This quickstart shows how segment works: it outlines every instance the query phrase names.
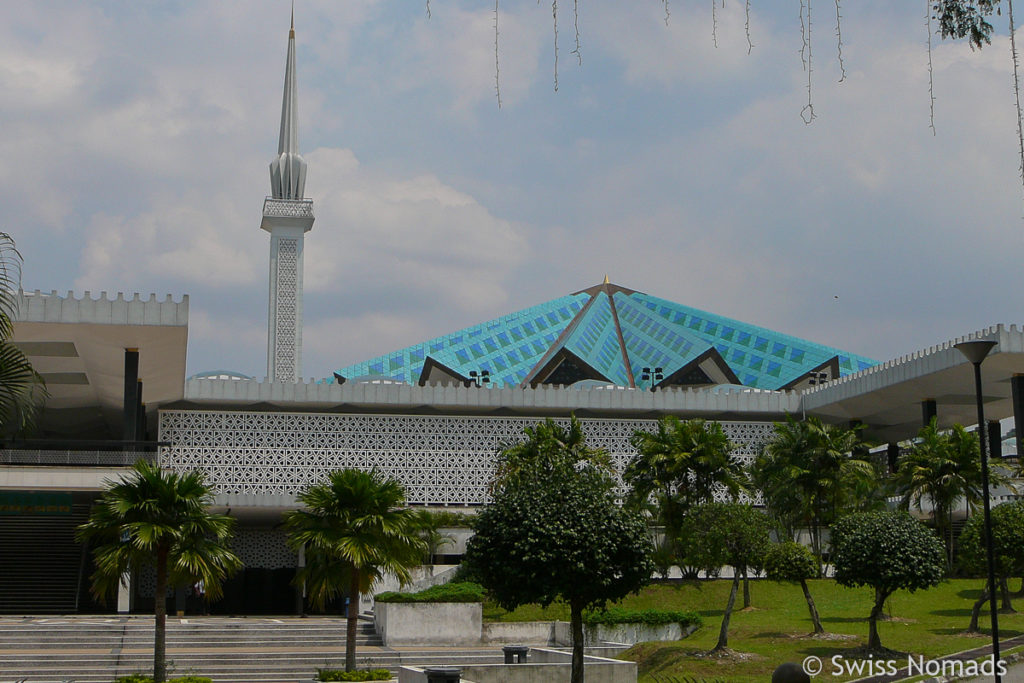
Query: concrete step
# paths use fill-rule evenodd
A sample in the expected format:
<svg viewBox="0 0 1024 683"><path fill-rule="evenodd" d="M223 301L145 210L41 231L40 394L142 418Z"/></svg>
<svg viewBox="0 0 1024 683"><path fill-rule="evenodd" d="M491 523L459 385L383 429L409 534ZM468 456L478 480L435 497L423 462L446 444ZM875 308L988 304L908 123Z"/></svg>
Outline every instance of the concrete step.
<svg viewBox="0 0 1024 683"><path fill-rule="evenodd" d="M316 617L303 619L206 617L182 620L168 619L168 668L179 675L194 673L212 677L215 683L309 683L318 668L344 668L345 619ZM153 621L151 617L46 617L0 618L0 683L23 681L27 683L110 683L116 676L152 671ZM360 668L386 668L395 673L400 665L452 665L503 662L500 648L396 651L381 647L370 620L361 617L357 637L357 656Z"/></svg>
<svg viewBox="0 0 1024 683"><path fill-rule="evenodd" d="M254 653L247 655L198 656L172 652L168 654L168 668L178 674L194 673L211 677L217 683L266 683L291 681L310 681L318 668L344 668L344 655L342 651L330 653L291 652L271 653ZM27 679L27 683L39 683L43 680L67 681L72 679L76 683L109 683L116 676L152 670L152 654L133 653L118 655L47 655L44 661L29 656L17 657L6 655L0 657L0 681ZM358 655L359 666L369 668L387 668L396 674L400 665L458 665L500 663L503 659L500 651L485 652L473 650L467 651L409 652L373 652Z"/></svg>

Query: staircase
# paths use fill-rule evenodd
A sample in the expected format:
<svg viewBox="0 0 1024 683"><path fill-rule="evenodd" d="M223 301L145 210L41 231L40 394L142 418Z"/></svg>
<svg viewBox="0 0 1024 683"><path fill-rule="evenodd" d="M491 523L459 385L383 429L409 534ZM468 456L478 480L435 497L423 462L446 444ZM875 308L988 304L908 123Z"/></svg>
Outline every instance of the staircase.
<svg viewBox="0 0 1024 683"><path fill-rule="evenodd" d="M318 667L344 669L345 625L344 619L314 618L238 618L207 617L192 619L167 619L167 661L170 675L196 674L211 677L215 683L291 683L311 681ZM0 618L0 678L1 682L48 683L111 683L116 676L152 671L153 617L100 617ZM501 648L398 652L383 647L370 621L361 618L357 635L357 655L359 667L388 668L395 674L400 665L451 665L502 662Z"/></svg>

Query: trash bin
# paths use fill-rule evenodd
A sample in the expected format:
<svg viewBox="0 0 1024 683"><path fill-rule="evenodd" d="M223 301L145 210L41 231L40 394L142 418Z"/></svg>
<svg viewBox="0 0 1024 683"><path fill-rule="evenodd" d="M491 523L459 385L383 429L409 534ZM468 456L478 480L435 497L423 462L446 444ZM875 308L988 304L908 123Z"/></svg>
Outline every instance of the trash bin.
<svg viewBox="0 0 1024 683"><path fill-rule="evenodd" d="M454 667L431 667L423 669L426 675L428 683L459 683L461 680L461 669Z"/></svg>
<svg viewBox="0 0 1024 683"><path fill-rule="evenodd" d="M504 664L514 664L525 663L529 649L529 646L503 646Z"/></svg>

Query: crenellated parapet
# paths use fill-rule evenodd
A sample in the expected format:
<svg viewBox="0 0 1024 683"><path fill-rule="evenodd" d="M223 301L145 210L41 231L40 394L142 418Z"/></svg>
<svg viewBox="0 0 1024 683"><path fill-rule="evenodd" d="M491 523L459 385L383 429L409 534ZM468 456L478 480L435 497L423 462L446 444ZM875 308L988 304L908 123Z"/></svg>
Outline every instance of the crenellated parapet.
<svg viewBox="0 0 1024 683"><path fill-rule="evenodd" d="M730 390L699 388L665 388L654 392L622 388L570 388L557 385L539 385L535 388L507 387L496 388L442 384L411 385L400 383L349 382L341 384L310 380L306 382L280 382L197 379L186 381L185 400L241 406L259 403L299 409L332 406L354 406L385 410L396 409L407 410L411 405L440 410L475 413L509 412L521 414L554 415L582 412L598 414L662 414L771 416L776 419L788 412L797 412L801 395L796 391Z"/></svg>
<svg viewBox="0 0 1024 683"><path fill-rule="evenodd" d="M152 293L145 299L139 292L129 296L119 292L113 297L103 290L96 299L88 289L78 296L71 290L62 296L55 290L44 292L38 289L30 292L19 291L16 322L77 323L134 325L188 326L189 296L184 294L178 302L168 293L164 299L158 299L156 294Z"/></svg>

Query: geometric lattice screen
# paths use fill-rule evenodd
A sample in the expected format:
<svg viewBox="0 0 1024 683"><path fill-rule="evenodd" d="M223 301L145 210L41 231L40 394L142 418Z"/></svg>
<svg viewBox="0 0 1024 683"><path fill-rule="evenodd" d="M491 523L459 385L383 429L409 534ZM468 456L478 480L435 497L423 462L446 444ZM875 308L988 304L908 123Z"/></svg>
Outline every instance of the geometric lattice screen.
<svg viewBox="0 0 1024 683"><path fill-rule="evenodd" d="M216 492L228 494L260 494L292 497L307 484L320 482L330 470L345 468L375 469L402 482L410 505L475 506L487 503L487 487L493 473L493 456L503 445L521 439L524 427L538 423L535 417L428 416L188 410L164 410L160 412L159 439L172 445L160 449L160 466L176 471L202 470ZM636 453L628 442L635 429L655 429L655 420L581 418L588 445L608 451L617 471L621 473ZM772 422L722 422L723 429L735 446L734 457L748 463L772 434Z"/></svg>

